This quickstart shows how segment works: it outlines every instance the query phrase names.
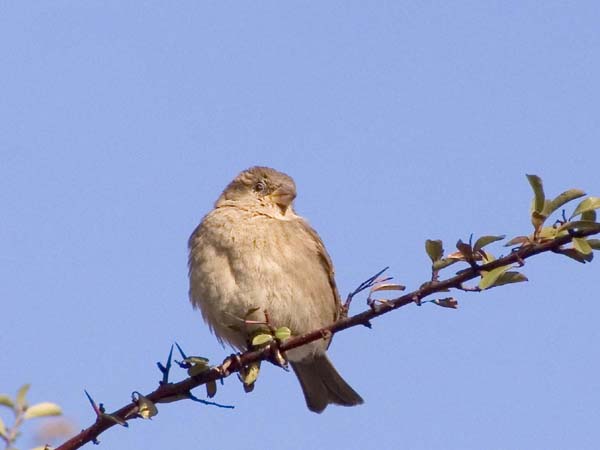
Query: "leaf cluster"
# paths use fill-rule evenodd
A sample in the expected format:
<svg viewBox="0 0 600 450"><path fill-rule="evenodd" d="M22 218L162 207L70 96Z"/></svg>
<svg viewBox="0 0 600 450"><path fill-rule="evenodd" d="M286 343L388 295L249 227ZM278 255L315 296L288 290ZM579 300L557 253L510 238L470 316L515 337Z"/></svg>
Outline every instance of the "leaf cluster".
<svg viewBox="0 0 600 450"><path fill-rule="evenodd" d="M600 225L597 221L596 209L600 209L600 198L591 196L580 201L568 218L564 210L551 226L546 224L549 218L565 205L586 195L581 189L569 189L550 200L546 198L541 178L536 175L526 175L534 194L530 214L533 231L531 235L514 237L504 245L508 247L520 246L519 248L552 241L578 231L590 230L596 232L600 231ZM425 250L432 262L432 281L439 279L439 271L457 262L467 262L471 268L477 268L497 259L485 246L504 239L506 235L485 235L472 242L472 235L467 244L460 239L456 245L457 250L445 256L442 240L426 240ZM523 264L498 266L490 270L479 269L480 280L476 288L470 288L464 290L483 290L507 284L527 281L525 275L514 269ZM560 247L554 251L583 263L593 260L593 250L600 250L600 240L573 236L571 247Z"/></svg>
<svg viewBox="0 0 600 450"><path fill-rule="evenodd" d="M14 421L11 427L8 428L0 416L0 438L6 443L7 449L16 450L13 446L15 442L20 435L20 428L25 421L32 419L53 416L57 416L62 414L62 410L57 404L49 402L42 402L30 405L27 399L27 395L30 388L30 384L24 384L18 390L14 398L6 394L0 394L0 405L12 411L14 417ZM49 448L48 446L33 450Z"/></svg>

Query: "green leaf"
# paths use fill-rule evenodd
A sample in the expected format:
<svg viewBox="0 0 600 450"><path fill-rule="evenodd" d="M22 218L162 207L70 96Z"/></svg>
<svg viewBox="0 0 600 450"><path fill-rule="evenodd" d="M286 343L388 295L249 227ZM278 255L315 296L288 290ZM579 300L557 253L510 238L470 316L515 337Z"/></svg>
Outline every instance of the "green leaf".
<svg viewBox="0 0 600 450"><path fill-rule="evenodd" d="M544 210L545 202L545 197L542 180L539 176L535 175L526 175L529 182L533 190L534 194L534 211L540 213Z"/></svg>
<svg viewBox="0 0 600 450"><path fill-rule="evenodd" d="M443 244L441 240L431 240L427 239L425 245L426 251L428 255L432 261L434 263L442 258L443 254Z"/></svg>
<svg viewBox="0 0 600 450"><path fill-rule="evenodd" d="M600 231L600 224L595 222L587 221L571 221L565 223L559 227L559 231L574 229L583 230L593 230Z"/></svg>
<svg viewBox="0 0 600 450"><path fill-rule="evenodd" d="M464 243L460 238L458 242L457 242L456 246L459 251L464 257L467 260L473 260L473 252L470 244Z"/></svg>
<svg viewBox="0 0 600 450"><path fill-rule="evenodd" d="M494 285L500 276L511 268L510 264L505 266L501 266L483 274L479 283L478 286L482 291Z"/></svg>
<svg viewBox="0 0 600 450"><path fill-rule="evenodd" d="M584 221L589 221L596 222L597 218L596 211L594 210L588 210L590 211L586 211L581 214L581 220Z"/></svg>
<svg viewBox="0 0 600 450"><path fill-rule="evenodd" d="M585 255L591 254L593 250L592 248L585 238L573 238L573 247L579 252Z"/></svg>
<svg viewBox="0 0 600 450"><path fill-rule="evenodd" d="M158 410L155 404L150 400L146 397L138 393L138 397L136 401L138 408L138 414L144 419L150 419L158 414Z"/></svg>
<svg viewBox="0 0 600 450"><path fill-rule="evenodd" d="M188 376L195 376L206 371L210 369L210 365L208 364L209 360L208 358L197 356L191 356L184 359L183 362L192 366L187 369Z"/></svg>
<svg viewBox="0 0 600 450"><path fill-rule="evenodd" d="M556 228L549 226L545 227L544 227L538 232L538 237L542 239L554 239L559 231Z"/></svg>
<svg viewBox="0 0 600 450"><path fill-rule="evenodd" d="M259 374L260 368L260 363L252 363L239 372L239 376L243 383L245 388L249 387L251 388L247 391L251 391L253 386L257 379Z"/></svg>
<svg viewBox="0 0 600 450"><path fill-rule="evenodd" d="M188 375L192 377L200 374L207 371L211 367L201 364L196 364L198 365L193 365L187 369L187 371Z"/></svg>
<svg viewBox="0 0 600 450"><path fill-rule="evenodd" d="M392 283L378 283L370 289L371 294L372 293L380 291L402 291L406 289L407 288L403 285Z"/></svg>
<svg viewBox="0 0 600 450"><path fill-rule="evenodd" d="M507 236L503 235L494 236L492 235L486 235L488 236L483 236L477 239L474 246L474 251L476 252L483 248L484 247L494 242L504 239Z"/></svg>
<svg viewBox="0 0 600 450"><path fill-rule="evenodd" d="M571 189L562 193L556 197L551 201L546 203L543 211L544 215L549 216L555 211L565 204L573 200L581 197L587 195L582 190L576 189Z"/></svg>
<svg viewBox="0 0 600 450"><path fill-rule="evenodd" d="M500 276L494 284L494 286L499 286L507 284L522 282L528 281L527 277L521 273L511 271L507 271Z"/></svg>
<svg viewBox="0 0 600 450"><path fill-rule="evenodd" d="M588 243L591 247L592 249L596 250L600 250L600 239L588 239Z"/></svg>
<svg viewBox="0 0 600 450"><path fill-rule="evenodd" d="M0 417L0 436L4 438L7 438L7 430L5 425L2 419Z"/></svg>
<svg viewBox="0 0 600 450"><path fill-rule="evenodd" d="M459 259L448 258L444 258L434 262L432 268L436 271L442 270L442 269L451 265L459 261Z"/></svg>
<svg viewBox="0 0 600 450"><path fill-rule="evenodd" d="M186 363L196 365L203 365L208 366L209 360L208 358L197 356L192 356L185 358L183 361Z"/></svg>
<svg viewBox="0 0 600 450"><path fill-rule="evenodd" d="M482 261L487 264L488 263L493 261L496 259L494 255L484 250L480 250L479 253L482 257Z"/></svg>
<svg viewBox="0 0 600 450"><path fill-rule="evenodd" d="M206 383L206 388L207 396L208 398L212 398L216 395L217 389L217 385L215 380L211 380Z"/></svg>
<svg viewBox="0 0 600 450"><path fill-rule="evenodd" d="M23 410L26 409L27 405L26 396L30 387L30 384L25 384L19 388L16 398L16 403L19 409Z"/></svg>
<svg viewBox="0 0 600 450"><path fill-rule="evenodd" d="M105 418L115 423L124 427L129 427L128 423L124 420L117 416L112 414L103 413L102 412L101 417Z"/></svg>
<svg viewBox="0 0 600 450"><path fill-rule="evenodd" d="M2 405L11 408L11 409L14 408L14 403L10 396L9 396L5 394L0 394L0 405Z"/></svg>
<svg viewBox="0 0 600 450"><path fill-rule="evenodd" d="M585 264L587 262L591 262L593 259L593 253L587 254L583 254L578 251L574 248L567 248L569 249L564 249L560 251L560 254L562 254L581 263Z"/></svg>
<svg viewBox="0 0 600 450"><path fill-rule="evenodd" d="M527 236L518 236L511 239L503 246L507 247L517 245L523 245L531 241L530 240Z"/></svg>
<svg viewBox="0 0 600 450"><path fill-rule="evenodd" d="M273 340L273 336L269 334L257 334L252 340L252 345L256 347L266 344L272 341Z"/></svg>
<svg viewBox="0 0 600 450"><path fill-rule="evenodd" d="M282 341L289 338L291 335L291 330L287 327L279 327L275 332L275 337L280 340Z"/></svg>
<svg viewBox="0 0 600 450"><path fill-rule="evenodd" d="M37 418L38 417L57 416L62 414L62 410L57 404L49 402L42 402L31 406L26 410L24 415L25 419Z"/></svg>
<svg viewBox="0 0 600 450"><path fill-rule="evenodd" d="M541 227L542 227L544 223L547 218L548 217L536 211L531 212L531 222L534 227L535 231L538 232Z"/></svg>
<svg viewBox="0 0 600 450"><path fill-rule="evenodd" d="M575 210L571 217L572 218L587 211L591 211L600 208L600 197L588 197L579 204Z"/></svg>

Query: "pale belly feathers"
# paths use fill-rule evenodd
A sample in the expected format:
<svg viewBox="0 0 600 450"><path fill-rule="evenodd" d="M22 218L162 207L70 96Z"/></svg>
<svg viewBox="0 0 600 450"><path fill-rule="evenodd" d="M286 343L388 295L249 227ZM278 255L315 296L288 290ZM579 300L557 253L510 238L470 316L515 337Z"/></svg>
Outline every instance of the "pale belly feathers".
<svg viewBox="0 0 600 450"><path fill-rule="evenodd" d="M244 323L244 319L265 320L264 310L268 312L270 324L275 327L288 326L295 336L328 325L336 319L338 305L335 292L331 286L328 273L313 237L305 229L310 226L295 214L286 221L234 208L220 208L209 213L190 238L190 298L195 307L199 307L205 320L219 339L241 350L247 349L248 336L256 327ZM290 359L303 359L308 353L324 351L329 343L323 340L289 354ZM248 317L247 312L254 308L260 308ZM279 230L274 233L274 226Z"/></svg>

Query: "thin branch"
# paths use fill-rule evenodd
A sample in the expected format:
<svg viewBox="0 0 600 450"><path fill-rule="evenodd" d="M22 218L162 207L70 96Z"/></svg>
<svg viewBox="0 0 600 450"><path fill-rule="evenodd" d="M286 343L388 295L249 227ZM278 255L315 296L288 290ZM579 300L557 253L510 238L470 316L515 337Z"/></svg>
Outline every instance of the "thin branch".
<svg viewBox="0 0 600 450"><path fill-rule="evenodd" d="M512 264L522 265L525 259L544 252L560 252L562 246L571 242L573 238L582 238L600 233L599 229L588 229L579 231L545 242L522 246L505 256L481 266L474 264L450 278L440 281L427 282L418 289L391 300L373 303L371 308L353 316L344 318L326 327L287 340L280 345L280 351L284 352L358 325L368 325L372 319L412 303L420 304L421 300L430 295L451 289L466 290L464 283L480 276L483 271L488 272L496 268ZM270 346L263 349L250 351L227 358L221 365L213 367L199 374L176 383L161 383L157 389L145 396L149 400L154 403L166 403L190 398L190 391L198 386L227 377L233 373L238 372L247 365L272 358ZM98 414L95 423L61 445L55 450L71 450L79 448L89 442L97 442L97 437L107 429L117 424L114 418L125 421L136 417L138 405L133 401L110 414ZM362 285L372 283L374 279L370 279Z"/></svg>

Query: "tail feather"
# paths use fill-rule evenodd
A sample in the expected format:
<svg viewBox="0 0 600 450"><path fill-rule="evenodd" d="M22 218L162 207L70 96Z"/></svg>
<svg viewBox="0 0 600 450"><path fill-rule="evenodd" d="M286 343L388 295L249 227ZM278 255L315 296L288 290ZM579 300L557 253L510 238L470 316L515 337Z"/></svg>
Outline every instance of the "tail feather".
<svg viewBox="0 0 600 450"><path fill-rule="evenodd" d="M301 385L308 408L314 412L320 413L325 409L328 404L336 404L344 406L352 406L360 404L364 402L360 396L339 374L325 353L301 361L291 362L292 367Z"/></svg>

